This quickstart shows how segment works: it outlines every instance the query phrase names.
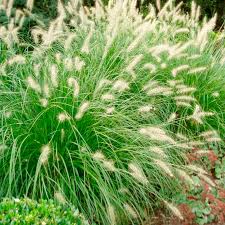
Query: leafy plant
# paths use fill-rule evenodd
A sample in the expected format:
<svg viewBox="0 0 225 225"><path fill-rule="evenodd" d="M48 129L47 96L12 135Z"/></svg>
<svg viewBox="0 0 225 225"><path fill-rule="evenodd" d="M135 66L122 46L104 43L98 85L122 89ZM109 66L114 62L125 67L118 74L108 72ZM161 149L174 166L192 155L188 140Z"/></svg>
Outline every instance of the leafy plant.
<svg viewBox="0 0 225 225"><path fill-rule="evenodd" d="M72 224L81 225L85 225L89 224L79 212L75 209L67 205L60 205L55 202L51 200L47 201L41 199L39 202L26 198L22 199L3 199L0 203L0 224L5 225L11 224L20 225L37 225L50 224L54 225L55 224L68 225Z"/></svg>
<svg viewBox="0 0 225 225"><path fill-rule="evenodd" d="M143 220L157 202L163 202L177 217L182 218L181 212L171 203L175 193L182 191L185 182L187 189L195 184L190 175L195 174L210 183L207 172L199 166L191 164L186 156L192 150L200 151L216 145L219 150L222 145L220 135L224 134L224 117L225 107L223 103L225 94L224 85L224 46L217 50L215 42L210 42L209 34L215 26L215 17L201 25L194 4L192 15L185 15L170 0L157 15L153 6L147 16L143 17L135 7L135 1L117 1L105 7L97 3L91 10L70 0L67 5L58 4L58 17L47 26L39 20L39 26L32 28L33 44L20 39L17 31L23 27L23 19L17 20L9 16L11 26L2 25L0 35L2 53L1 66L0 107L1 111L0 148L0 197L25 196L35 199L51 199L60 192L60 201L72 203L91 223L104 224L121 224L135 223ZM224 42L224 32L218 38ZM4 10L10 13L8 6Z"/></svg>

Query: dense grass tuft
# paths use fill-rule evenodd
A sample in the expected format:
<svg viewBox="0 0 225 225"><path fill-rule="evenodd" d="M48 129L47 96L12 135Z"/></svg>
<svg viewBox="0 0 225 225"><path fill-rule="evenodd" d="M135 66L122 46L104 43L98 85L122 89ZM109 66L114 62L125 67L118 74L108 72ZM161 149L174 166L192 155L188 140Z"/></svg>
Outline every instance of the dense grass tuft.
<svg viewBox="0 0 225 225"><path fill-rule="evenodd" d="M11 17L9 6L3 5L10 19L12 26L0 26L1 69L0 80L0 108L1 112L0 145L0 196L15 197L26 196L36 199L40 198L47 199L60 195L60 201L71 203L81 211L90 221L99 224L126 224L130 222L141 221L158 202L163 202L177 217L183 217L171 201L174 192L180 192L184 185L188 187L193 185L191 174L196 173L207 181L207 174L202 168L189 163L185 155L192 149L205 150L210 146L220 149L221 137L225 132L224 125L225 70L224 47L219 43L224 43L224 33L213 39L209 36L215 25L216 17L200 25L198 10L193 3L193 11L191 15L183 15L178 7L169 1L156 16L154 7L150 6L150 12L145 18L135 9L135 1L118 1L104 7L97 2L94 8L87 9L72 1L65 6L58 4L58 17L46 27L39 21L40 27L35 27L32 31L33 41L25 44L17 32L23 25L23 14L18 18ZM28 11L33 6L29 4Z"/></svg>

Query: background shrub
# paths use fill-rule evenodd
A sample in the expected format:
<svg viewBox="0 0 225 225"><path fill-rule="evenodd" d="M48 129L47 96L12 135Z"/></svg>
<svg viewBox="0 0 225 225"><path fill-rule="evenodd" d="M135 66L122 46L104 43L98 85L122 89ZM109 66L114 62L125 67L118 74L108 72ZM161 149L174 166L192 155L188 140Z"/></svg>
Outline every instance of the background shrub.
<svg viewBox="0 0 225 225"><path fill-rule="evenodd" d="M217 23L218 29L224 23L225 15L225 2L221 0L195 0L196 4L201 6L202 17L206 16L209 18L213 16L216 12L218 15L218 19ZM48 18L52 18L56 16L57 14L57 1L53 0L45 0L41 1L35 1L34 10L35 13L41 14L45 17ZM144 8L146 8L149 3L155 4L155 0L137 0L137 7ZM192 0L183 0L184 4L183 10L188 13L191 11L191 4ZM15 4L15 7L24 7L26 0L16 0L14 4ZM88 6L93 6L95 2L94 0L83 0L83 3ZM161 0L161 5L165 4L166 0ZM105 4L107 4L108 0L101 1ZM180 1L180 0L176 0L176 4L177 4L182 1ZM64 0L61 2L66 3L66 0Z"/></svg>
<svg viewBox="0 0 225 225"><path fill-rule="evenodd" d="M55 202L51 200L47 201L41 199L39 202L26 198L22 199L3 199L0 203L0 224L5 225L11 224L18 225L41 225L45 224L60 225L85 225L89 224L84 218L77 210L70 206L66 205L60 205Z"/></svg>

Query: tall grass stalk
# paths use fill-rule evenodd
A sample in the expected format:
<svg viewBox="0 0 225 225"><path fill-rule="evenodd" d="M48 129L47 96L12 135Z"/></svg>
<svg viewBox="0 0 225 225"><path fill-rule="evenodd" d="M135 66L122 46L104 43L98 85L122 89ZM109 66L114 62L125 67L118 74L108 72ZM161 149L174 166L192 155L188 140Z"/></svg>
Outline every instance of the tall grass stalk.
<svg viewBox="0 0 225 225"><path fill-rule="evenodd" d="M144 18L135 7L136 0L112 1L105 8L99 0L93 8L85 8L77 1L70 1L64 6L59 0L58 17L47 26L36 27L32 29L33 42L29 43L20 38L19 31L23 25L25 14L16 19L11 6L2 4L1 8L7 12L10 24L0 25L0 47L1 51L0 66L0 108L1 112L0 139L0 196L14 197L27 196L36 199L63 196L63 202L71 202L92 222L99 224L125 224L142 221L157 202L163 202L176 216L183 217L171 201L174 193L182 191L183 186L193 186L191 175L207 176L202 168L188 161L186 154L192 149L204 150L211 146L220 149L222 136L225 132L224 121L225 103L225 64L224 32L216 40L211 37L216 18L200 23L197 5L193 4L191 15L183 14L181 9L170 0L163 6L158 4L159 14L151 4L148 15ZM32 9L32 1L29 2L27 11Z"/></svg>

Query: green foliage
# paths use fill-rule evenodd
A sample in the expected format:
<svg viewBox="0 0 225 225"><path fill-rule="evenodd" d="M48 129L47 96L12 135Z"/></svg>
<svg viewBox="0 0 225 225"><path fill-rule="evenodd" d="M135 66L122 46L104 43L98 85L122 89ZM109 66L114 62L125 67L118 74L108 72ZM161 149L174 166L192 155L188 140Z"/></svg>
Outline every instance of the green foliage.
<svg viewBox="0 0 225 225"><path fill-rule="evenodd" d="M37 202L27 198L22 199L12 199L14 200L7 199L3 199L0 203L0 224L5 225L11 224L18 225L41 225L45 224L60 225L87 225L88 223L78 211L73 207L66 205L60 205L55 202L51 200L47 201L41 200Z"/></svg>
<svg viewBox="0 0 225 225"><path fill-rule="evenodd" d="M213 19L202 27L197 18L191 18L171 6L164 9L161 16L157 16L153 10L145 19L130 2L117 1L106 9L99 6L92 9L87 16L77 4L72 11L70 6L48 25L44 23L32 28L32 42L26 42L18 37L17 24L12 24L14 31L13 36L8 26L1 26L0 91L0 184L0 196L27 196L34 199L51 199L56 193L60 193L62 202L69 202L81 211L90 221L99 224L125 224L142 222L146 216L144 208L149 212L157 202L163 202L179 216L170 203L175 193L180 193L185 183L188 187L194 185L191 175L197 172L199 176L206 174L203 169L189 164L186 156L192 149L203 150L215 145L219 151L223 151L220 135L225 135L224 117L225 107L224 102L225 92L224 46L212 41L209 33L215 28ZM222 32L218 37L223 44L224 37Z"/></svg>

